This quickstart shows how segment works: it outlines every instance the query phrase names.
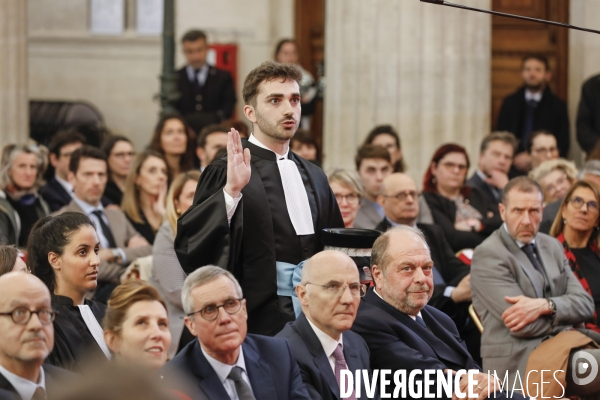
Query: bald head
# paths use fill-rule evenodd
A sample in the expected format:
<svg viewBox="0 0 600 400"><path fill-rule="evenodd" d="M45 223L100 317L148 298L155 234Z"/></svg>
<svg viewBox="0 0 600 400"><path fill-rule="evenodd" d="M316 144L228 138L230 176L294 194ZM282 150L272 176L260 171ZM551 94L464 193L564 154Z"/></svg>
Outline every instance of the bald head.
<svg viewBox="0 0 600 400"><path fill-rule="evenodd" d="M296 287L296 292L302 306L303 313L316 327L338 341L341 333L349 329L354 321L360 300L361 287L358 268L352 259L344 253L333 250L327 250L316 254L305 263L302 273L302 283Z"/></svg>
<svg viewBox="0 0 600 400"><path fill-rule="evenodd" d="M378 199L379 204L383 207L384 213L386 217L395 223L412 226L416 221L419 212L418 201L418 191L415 181L408 175L401 173L394 173L387 176L384 180L381 189L381 193Z"/></svg>
<svg viewBox="0 0 600 400"><path fill-rule="evenodd" d="M50 299L50 292L44 283L37 277L31 274L24 273L20 271L13 271L0 276L0 293L3 293L0 297L0 305L1 305L10 300L12 294L24 292L42 292L47 294L48 299Z"/></svg>

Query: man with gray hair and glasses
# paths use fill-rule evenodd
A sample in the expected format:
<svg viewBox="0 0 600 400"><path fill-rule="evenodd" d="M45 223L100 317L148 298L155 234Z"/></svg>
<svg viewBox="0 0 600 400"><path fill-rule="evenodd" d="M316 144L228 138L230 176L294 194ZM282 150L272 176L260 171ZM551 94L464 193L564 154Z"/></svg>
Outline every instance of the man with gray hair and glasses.
<svg viewBox="0 0 600 400"><path fill-rule="evenodd" d="M310 399L301 377L299 368L286 340L250 334L247 334L247 316L246 303L240 285L231 273L219 267L213 266L206 266L196 270L187 277L182 288L182 301L185 314L185 324L192 334L198 338L187 345L165 366L165 374L173 378L185 373L193 384L182 390L193 399L228 399L237 400L272 399Z"/></svg>

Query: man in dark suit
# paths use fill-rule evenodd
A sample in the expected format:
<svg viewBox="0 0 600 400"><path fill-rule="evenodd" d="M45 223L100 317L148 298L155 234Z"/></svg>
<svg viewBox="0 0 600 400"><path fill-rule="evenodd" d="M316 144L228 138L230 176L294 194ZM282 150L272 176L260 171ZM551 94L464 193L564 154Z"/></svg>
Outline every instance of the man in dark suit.
<svg viewBox="0 0 600 400"><path fill-rule="evenodd" d="M551 76L548 60L542 55L527 55L522 62L522 74L524 85L518 90L504 99L498 118L496 129L500 131L508 131L513 133L520 142L514 161L515 167L521 171L527 171L530 163L529 156L526 151L529 135L535 130L546 130L555 135L561 157L565 158L568 154L570 142L568 113L566 103L555 95L548 86Z"/></svg>
<svg viewBox="0 0 600 400"><path fill-rule="evenodd" d="M433 293L433 263L428 246L422 233L416 228L405 225L400 225L389 230L378 238L373 245L371 260L371 269L375 287L369 290L361 303L352 330L362 336L370 349L372 369L406 370L407 375L413 370L450 370L479 369L468 351L453 322L446 314L427 304ZM507 393L496 392L495 380L485 373L475 374L476 385L474 392L478 398L507 398ZM452 382L452 392L464 391L469 379L462 378L457 388ZM437 386L434 379L428 390L432 393L437 393ZM421 384L426 385L428 380L421 379ZM417 374L415 381L420 380Z"/></svg>
<svg viewBox="0 0 600 400"><path fill-rule="evenodd" d="M180 96L175 106L182 115L197 134L207 125L218 123L231 119L236 101L234 83L230 73L209 65L206 61L209 49L206 34L199 30L189 30L182 38L181 43L187 62L186 66L177 71L178 77L178 89Z"/></svg>
<svg viewBox="0 0 600 400"><path fill-rule="evenodd" d="M576 120L576 134L577 140L582 150L589 154L596 146L600 137L600 73L587 79L583 84L581 90L581 95L578 108Z"/></svg>
<svg viewBox="0 0 600 400"><path fill-rule="evenodd" d="M221 268L214 266L206 266L196 270L187 277L182 288L182 303L186 314L185 323L192 334L198 338L187 345L166 366L164 371L167 378L177 378L181 373L189 378L188 388L179 389L193 399L201 398L220 399L237 398L241 400L268 399L310 399L300 373L298 366L288 343L283 339L247 334L247 320L246 303L240 286L232 274Z"/></svg>
<svg viewBox="0 0 600 400"><path fill-rule="evenodd" d="M432 297L428 304L446 313L455 323L462 337L467 343L468 350L477 362L479 359L480 333L468 315L468 308L471 303L471 297L469 267L457 258L446 240L442 229L438 225L416 223L419 212L418 192L416 184L412 178L402 173L395 173L388 176L384 181L381 188L381 193L378 199L384 210L385 216L376 229L384 232L395 226L402 225L416 227L422 231L426 238L434 265L434 289Z"/></svg>
<svg viewBox="0 0 600 400"><path fill-rule="evenodd" d="M10 272L0 277L0 338L0 398L11 398L8 394L12 394L14 399L31 400L52 399L60 384L74 375L62 369L49 365L43 365L44 361L51 351L54 345L53 313L50 294L45 284L35 276L21 272Z"/></svg>
<svg viewBox="0 0 600 400"><path fill-rule="evenodd" d="M517 141L515 137L511 132L494 132L484 138L481 144L477 170L467 182L468 185L477 189L487 196L490 201L496 205L500 203L502 198L502 190L509 180L509 173L511 166L514 152L517 146Z"/></svg>
<svg viewBox="0 0 600 400"><path fill-rule="evenodd" d="M288 323L277 336L287 339L298 362L303 380L312 399L340 399L340 370L347 369L354 375L356 370L370 370L369 352L366 343L359 335L349 330L353 324L361 297L366 290L366 286L361 284L356 264L350 257L338 251L326 250L310 258L303 267L301 284L296 287L296 293L302 306L302 312L296 321ZM363 379L361 393L366 393Z"/></svg>

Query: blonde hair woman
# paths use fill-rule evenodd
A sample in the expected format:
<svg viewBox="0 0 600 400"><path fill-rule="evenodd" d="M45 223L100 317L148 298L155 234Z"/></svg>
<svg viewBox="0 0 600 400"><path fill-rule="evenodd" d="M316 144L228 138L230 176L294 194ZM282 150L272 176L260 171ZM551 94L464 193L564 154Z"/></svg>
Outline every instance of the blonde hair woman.
<svg viewBox="0 0 600 400"><path fill-rule="evenodd" d="M543 162L536 168L529 173L529 177L539 183L542 188L544 197L544 204L548 204L560 199L564 198L571 185L577 180L577 169L574 162L560 158L558 159L548 160Z"/></svg>
<svg viewBox="0 0 600 400"><path fill-rule="evenodd" d="M364 188L359 176L355 171L348 169L334 169L328 173L328 181L336 199L346 228L352 228L357 213L360 208L360 201L364 193Z"/></svg>
<svg viewBox="0 0 600 400"><path fill-rule="evenodd" d="M153 248L153 283L159 290L166 301L170 324L169 328L173 339L169 349L169 357L172 358L178 350L194 338L185 327L183 321L184 313L181 298L181 291L186 275L180 265L175 252L174 244L177 228L177 219L192 205L196 187L200 177L200 171L189 171L176 176L172 183L167 196L167 201L165 221L157 233Z"/></svg>

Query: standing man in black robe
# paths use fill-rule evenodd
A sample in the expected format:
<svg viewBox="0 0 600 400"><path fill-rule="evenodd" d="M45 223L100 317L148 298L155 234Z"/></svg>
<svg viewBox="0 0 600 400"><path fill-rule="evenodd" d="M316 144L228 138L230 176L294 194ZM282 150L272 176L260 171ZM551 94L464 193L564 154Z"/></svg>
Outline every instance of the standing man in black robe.
<svg viewBox="0 0 600 400"><path fill-rule="evenodd" d="M245 81L243 95L245 103L244 114L253 123L253 133L248 140L241 140L238 132L233 129L228 133L227 155L211 163L203 172L197 188L193 204L179 220L175 245L178 258L185 272L189 273L204 265L215 264L232 272L239 281L246 296L247 302L249 332L274 336L288 322L294 319L291 297L293 292L292 277L296 265L322 250L320 235L321 229L345 227L335 198L329 187L326 176L320 168L289 151L289 142L298 128L301 112L299 82L302 74L295 65L266 62L250 72Z"/></svg>

